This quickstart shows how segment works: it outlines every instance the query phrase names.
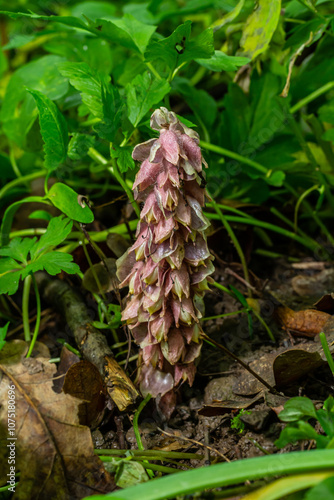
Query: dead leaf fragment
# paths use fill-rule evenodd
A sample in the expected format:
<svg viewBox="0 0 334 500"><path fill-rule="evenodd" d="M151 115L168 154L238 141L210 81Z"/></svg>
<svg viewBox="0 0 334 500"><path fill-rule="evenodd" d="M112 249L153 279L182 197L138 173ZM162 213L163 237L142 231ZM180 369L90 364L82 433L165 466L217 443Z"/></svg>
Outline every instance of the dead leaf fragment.
<svg viewBox="0 0 334 500"><path fill-rule="evenodd" d="M92 494L111 492L115 486L112 478L94 452L90 431L88 427L79 425L78 408L80 401L69 395L55 393L52 387L56 366L43 357L33 358L28 369L22 361L22 354L28 346L22 341L13 341L7 343L0 353L0 371L2 376L0 382L0 399L2 403L0 410L0 443L1 447L0 458L0 484L6 484L8 468L7 457L7 447L8 385L15 385L16 411L16 470L20 472L20 479L13 499L27 500L33 498L62 500L79 499ZM43 370L32 370L34 362L39 369L42 365Z"/></svg>
<svg viewBox="0 0 334 500"><path fill-rule="evenodd" d="M325 312L329 314L333 314L334 312L334 293L330 293L323 296L314 304L317 310Z"/></svg>
<svg viewBox="0 0 334 500"><path fill-rule="evenodd" d="M112 258L108 258L101 262L93 265L92 268L88 268L84 275L82 282L83 287L89 291L93 293L108 292L114 290L115 283L119 283L116 276L116 260ZM96 276L101 287L99 286L95 278Z"/></svg>
<svg viewBox="0 0 334 500"><path fill-rule="evenodd" d="M213 402L207 405L203 405L198 411L198 414L202 416L209 417L223 415L229 413L233 410L238 410L245 409L249 408L257 402L264 397L264 391L262 391L253 398L251 399L229 400L225 401Z"/></svg>
<svg viewBox="0 0 334 500"><path fill-rule="evenodd" d="M292 334L304 336L312 338L323 330L327 322L331 317L328 313L311 309L300 311L294 311L287 307L279 307L276 311L276 316L278 320L282 325L284 329L290 330Z"/></svg>
<svg viewBox="0 0 334 500"><path fill-rule="evenodd" d="M327 364L321 357L320 353L316 351L311 352L301 349L292 349L278 355L274 361L273 368L276 385L279 388L285 387L300 379L321 366Z"/></svg>
<svg viewBox="0 0 334 500"><path fill-rule="evenodd" d="M83 400L79 407L79 420L80 424L95 428L101 421L103 417L106 397L107 393L101 376L98 370L93 364L86 360L82 360L72 365L68 370L65 377L63 388L64 393Z"/></svg>

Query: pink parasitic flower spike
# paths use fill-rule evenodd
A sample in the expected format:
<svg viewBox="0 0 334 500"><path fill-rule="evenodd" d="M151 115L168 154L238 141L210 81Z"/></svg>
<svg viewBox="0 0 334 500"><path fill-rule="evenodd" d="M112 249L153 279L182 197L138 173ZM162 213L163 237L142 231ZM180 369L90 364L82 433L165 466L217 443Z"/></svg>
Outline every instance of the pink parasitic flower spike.
<svg viewBox="0 0 334 500"><path fill-rule="evenodd" d="M140 389L144 396L149 393L154 397L167 395L183 380L192 385L196 371L195 362L200 353L202 344L200 319L203 313L203 295L208 288L214 268L206 239L206 231L210 223L203 213L205 201L204 175L202 171L202 165L208 166L202 156L197 133L182 123L173 112L162 107L151 114L151 129L159 132L159 137L135 146L132 157L142 163L133 186L135 199L143 203L136 235L136 241L117 262L117 273L121 287L129 286L128 300L122 315L141 350L139 358L139 373Z"/></svg>

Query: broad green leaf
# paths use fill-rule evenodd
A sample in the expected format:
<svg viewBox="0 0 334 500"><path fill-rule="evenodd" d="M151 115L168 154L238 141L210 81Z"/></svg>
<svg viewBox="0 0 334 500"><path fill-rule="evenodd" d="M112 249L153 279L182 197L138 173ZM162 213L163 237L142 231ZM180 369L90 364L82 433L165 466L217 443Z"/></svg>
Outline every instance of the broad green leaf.
<svg viewBox="0 0 334 500"><path fill-rule="evenodd" d="M46 199L50 200L52 204L70 218L74 220L85 224L90 223L94 220L94 216L91 210L74 190L65 184L61 183L55 183L48 192Z"/></svg>
<svg viewBox="0 0 334 500"><path fill-rule="evenodd" d="M64 241L72 229L73 221L61 215L61 216L52 218L49 223L46 232L40 237L39 241L34 244L30 251L31 257L32 260L36 260L42 254L57 246L63 241Z"/></svg>
<svg viewBox="0 0 334 500"><path fill-rule="evenodd" d="M134 461L130 461L122 460L119 466L118 466L115 478L115 481L118 487L122 488L126 488L141 483L145 482L149 480L147 473L142 464Z"/></svg>
<svg viewBox="0 0 334 500"><path fill-rule="evenodd" d="M266 182L270 185L277 187L281 187L283 185L286 175L283 171L282 171L276 170L278 171L271 171L270 174L265 177Z"/></svg>
<svg viewBox="0 0 334 500"><path fill-rule="evenodd" d="M258 0L254 12L247 18L240 43L241 50L240 55L253 59L267 49L278 24L281 8L281 0Z"/></svg>
<svg viewBox="0 0 334 500"><path fill-rule="evenodd" d="M167 66L172 70L184 63L191 60L209 58L214 53L213 38L213 32L211 28L209 28L193 39L190 39L191 29L191 21L185 21L187 22L177 27L173 33L167 38L153 42L149 45L145 55L146 61L152 61L162 59Z"/></svg>
<svg viewBox="0 0 334 500"><path fill-rule="evenodd" d="M122 19L113 20L113 24L127 33L133 41L136 47L143 55L149 42L149 41L156 29L156 26L147 25L137 20L136 18L129 14L125 14Z"/></svg>
<svg viewBox="0 0 334 500"><path fill-rule="evenodd" d="M334 436L334 414L325 410L326 409L321 409L316 411L316 417L325 433L326 434L331 438L333 438Z"/></svg>
<svg viewBox="0 0 334 500"><path fill-rule="evenodd" d="M91 135L78 133L74 133L71 138L68 147L68 156L70 159L75 161L83 158L87 155L89 148L93 146L95 142L95 138Z"/></svg>
<svg viewBox="0 0 334 500"><path fill-rule="evenodd" d="M112 19L117 15L117 10L116 6L111 3L107 2L94 1L85 1L87 2L76 3L71 9L71 15L81 18L84 16L88 17L90 20L95 21L97 18Z"/></svg>
<svg viewBox="0 0 334 500"><path fill-rule="evenodd" d="M152 75L148 72L136 76L132 83L127 85L126 89L128 112L130 122L136 127L149 110L155 105L159 103L170 90L170 85L165 79L153 79Z"/></svg>
<svg viewBox="0 0 334 500"><path fill-rule="evenodd" d="M101 91L102 81L108 83L109 78L93 70L85 63L76 63L66 62L58 66L59 71L64 77L68 78L72 86L76 88L81 94L83 103L85 104L93 115L99 118L103 118L103 106L101 96Z"/></svg>
<svg viewBox="0 0 334 500"><path fill-rule="evenodd" d="M44 210L35 210L35 211L31 213L28 217L30 219L39 219L44 220L48 222L52 219L52 215L51 213Z"/></svg>
<svg viewBox="0 0 334 500"><path fill-rule="evenodd" d="M245 57L229 56L222 52L223 51L216 50L214 54L208 59L196 59L196 62L206 68L212 71L218 72L223 71L233 71L237 70L237 68L246 64L251 60Z"/></svg>
<svg viewBox="0 0 334 500"><path fill-rule="evenodd" d="M305 397L294 397L285 403L284 408L279 414L280 420L287 422L291 422L299 420L305 417L309 418L311 417L316 418L316 411L313 402L309 398Z"/></svg>
<svg viewBox="0 0 334 500"><path fill-rule="evenodd" d="M275 446L278 448L282 448L290 443L295 443L299 440L309 440L314 439L320 447L324 448L329 440L324 436L320 436L311 425L307 422L301 420L295 423L287 425L283 430L280 435L279 439L275 441Z"/></svg>
<svg viewBox="0 0 334 500"><path fill-rule="evenodd" d="M2 327L0 327L0 351L3 348L6 343L6 340L5 340L7 333L10 322L6 322L8 323Z"/></svg>
<svg viewBox="0 0 334 500"><path fill-rule="evenodd" d="M10 295L14 294L18 290L20 277L23 270L17 263L13 258L5 257L0 260L0 294L6 294Z"/></svg>
<svg viewBox="0 0 334 500"><path fill-rule="evenodd" d="M11 240L7 246L0 248L0 256L6 257L10 257L22 263L26 264L28 259L28 255L30 251L36 242L37 237L31 238L26 237L24 238L16 237Z"/></svg>
<svg viewBox="0 0 334 500"><path fill-rule="evenodd" d="M64 96L67 92L69 87L67 79L61 76L56 66L65 59L54 55L47 55L23 66L14 73L7 87L1 110L0 117L3 125L3 129L8 138L20 146L24 148L26 136L36 118L37 114L36 104L32 96L27 92L26 88L31 88L44 94L51 100L57 100Z"/></svg>
<svg viewBox="0 0 334 500"><path fill-rule="evenodd" d="M133 169L135 168L135 163L132 157L132 149L134 148L128 147L118 147L115 144L111 150L111 157L117 159L117 163L120 171L123 173L127 172L128 168Z"/></svg>
<svg viewBox="0 0 334 500"><path fill-rule="evenodd" d="M33 96L37 105L39 113L39 119L41 132L44 143L44 147L45 157L44 162L47 169L52 170L57 168L59 164L65 161L67 154L68 134L66 121L54 102L50 100L47 96L36 90L28 89L29 93Z"/></svg>
<svg viewBox="0 0 334 500"><path fill-rule="evenodd" d="M48 274L53 275L59 274L62 270L69 274L77 274L80 270L79 266L73 262L73 258L72 255L61 252L53 251L42 255L35 261L29 264L22 272L22 278L24 279L29 273L33 273L41 270L45 270Z"/></svg>

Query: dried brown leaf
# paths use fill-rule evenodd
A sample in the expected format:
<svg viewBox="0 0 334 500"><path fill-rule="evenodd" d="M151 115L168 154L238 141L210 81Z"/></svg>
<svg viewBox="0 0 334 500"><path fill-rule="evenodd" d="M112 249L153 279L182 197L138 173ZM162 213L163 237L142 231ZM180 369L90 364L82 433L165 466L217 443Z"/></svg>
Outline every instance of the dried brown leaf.
<svg viewBox="0 0 334 500"><path fill-rule="evenodd" d="M276 317L285 329L289 330L292 334L304 336L312 338L323 330L326 323L331 317L330 315L324 312L311 309L300 311L294 311L287 307L281 307L276 310Z"/></svg>
<svg viewBox="0 0 334 500"><path fill-rule="evenodd" d="M22 360L28 346L22 341L14 341L7 343L0 353L0 399L3 403L0 409L0 442L1 446L0 465L2 485L6 483L8 470L7 455L7 442L8 386L15 384L16 406L16 470L21 472L20 481L13 498L17 500L33 499L59 499L63 500L80 498L97 493L105 493L113 490L115 486L110 474L105 470L102 463L94 453L93 445L89 428L79 424L78 413L79 400L63 393L57 395L52 388L53 380L56 369L55 365L48 362L48 357L31 358L29 362Z"/></svg>

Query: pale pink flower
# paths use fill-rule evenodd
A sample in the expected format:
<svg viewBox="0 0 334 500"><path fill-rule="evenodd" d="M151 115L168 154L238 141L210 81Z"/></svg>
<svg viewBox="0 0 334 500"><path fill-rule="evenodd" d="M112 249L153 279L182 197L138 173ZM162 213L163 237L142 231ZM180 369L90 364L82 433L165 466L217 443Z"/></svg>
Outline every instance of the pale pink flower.
<svg viewBox="0 0 334 500"><path fill-rule="evenodd" d="M210 223L203 213L205 199L204 176L201 165L207 166L201 154L198 134L180 122L176 115L165 108L160 108L154 112L151 118L151 128L159 132L159 137L140 144L134 148L133 159L142 162L133 186L135 198L143 204L135 242L117 262L120 287L129 286L128 300L122 315L140 349L139 378L143 394L151 393L155 397L169 393L183 380L192 385L196 371L195 362L200 353L202 343L200 322L202 306L201 301L214 270L212 262L213 258L207 246L206 231Z"/></svg>

